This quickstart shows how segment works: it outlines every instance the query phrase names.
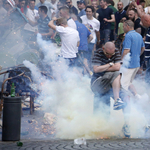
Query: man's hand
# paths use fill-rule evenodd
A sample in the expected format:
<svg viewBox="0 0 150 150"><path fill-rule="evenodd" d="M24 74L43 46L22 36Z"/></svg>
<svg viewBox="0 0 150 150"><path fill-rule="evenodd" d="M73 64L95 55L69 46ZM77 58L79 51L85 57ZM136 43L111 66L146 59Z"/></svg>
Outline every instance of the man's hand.
<svg viewBox="0 0 150 150"><path fill-rule="evenodd" d="M100 45L100 40L98 40L96 44L99 45Z"/></svg>
<svg viewBox="0 0 150 150"><path fill-rule="evenodd" d="M106 18L102 19L107 22L108 22L108 19Z"/></svg>
<svg viewBox="0 0 150 150"><path fill-rule="evenodd" d="M137 4L134 0L131 4L132 5L137 8L138 5Z"/></svg>
<svg viewBox="0 0 150 150"><path fill-rule="evenodd" d="M123 17L120 21L120 22L124 23L126 21L126 17Z"/></svg>
<svg viewBox="0 0 150 150"><path fill-rule="evenodd" d="M55 17L53 17L52 20L55 21L58 19Z"/></svg>

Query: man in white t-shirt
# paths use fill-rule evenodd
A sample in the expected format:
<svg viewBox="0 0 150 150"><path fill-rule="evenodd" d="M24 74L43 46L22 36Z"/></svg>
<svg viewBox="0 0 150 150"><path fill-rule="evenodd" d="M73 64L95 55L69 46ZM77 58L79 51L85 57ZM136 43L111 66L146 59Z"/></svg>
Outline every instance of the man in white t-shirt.
<svg viewBox="0 0 150 150"><path fill-rule="evenodd" d="M37 22L36 17L40 16L38 14L38 10L34 9L35 7L35 0L30 0L29 3L29 8L27 10L26 16L28 19L29 20L36 23ZM37 26L32 26L28 23L27 23L24 28L24 30L28 30L29 31L34 32L38 29Z"/></svg>
<svg viewBox="0 0 150 150"><path fill-rule="evenodd" d="M57 19L55 16L49 23L49 27L58 32L60 36L62 44L61 49L61 53L62 57L66 59L69 63L69 66L73 66L75 65L75 61L77 56L79 43L80 40L78 31L68 26L67 21L67 19L65 18L61 18ZM56 21L56 25L55 26L54 21Z"/></svg>
<svg viewBox="0 0 150 150"><path fill-rule="evenodd" d="M30 22L26 24L25 23L24 30L24 39L27 41L36 41L36 35L35 33L38 29L37 25L31 26L33 25L29 24L30 23L32 22L32 24L37 24L37 20L35 19L39 16L38 14L38 10L34 9L35 7L35 0L30 0L29 3L29 8L27 8L27 11L26 16L28 20Z"/></svg>
<svg viewBox="0 0 150 150"><path fill-rule="evenodd" d="M67 19L67 22L68 26L72 28L77 29L76 25L74 21L70 16L69 9L67 6L64 6L59 9L61 11L59 12L61 17Z"/></svg>
<svg viewBox="0 0 150 150"><path fill-rule="evenodd" d="M89 66L91 66L91 63L92 51L94 47L94 44L96 44L96 41L99 46L100 39L100 35L99 31L100 27L100 23L97 19L93 17L94 11L94 7L92 6L87 6L85 10L86 11L86 15L82 16L81 15L82 22L89 30L91 33L93 37L93 39L88 45L88 51L89 55L88 53Z"/></svg>

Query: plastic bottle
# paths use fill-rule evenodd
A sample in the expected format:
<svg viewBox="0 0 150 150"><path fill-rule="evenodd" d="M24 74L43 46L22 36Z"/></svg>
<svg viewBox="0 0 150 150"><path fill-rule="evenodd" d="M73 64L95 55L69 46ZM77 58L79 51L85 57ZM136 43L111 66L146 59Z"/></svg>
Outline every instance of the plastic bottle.
<svg viewBox="0 0 150 150"><path fill-rule="evenodd" d="M14 83L12 83L11 90L11 97L15 97L15 88Z"/></svg>
<svg viewBox="0 0 150 150"><path fill-rule="evenodd" d="M86 140L83 136L83 138L74 139L74 144L82 145L86 145Z"/></svg>

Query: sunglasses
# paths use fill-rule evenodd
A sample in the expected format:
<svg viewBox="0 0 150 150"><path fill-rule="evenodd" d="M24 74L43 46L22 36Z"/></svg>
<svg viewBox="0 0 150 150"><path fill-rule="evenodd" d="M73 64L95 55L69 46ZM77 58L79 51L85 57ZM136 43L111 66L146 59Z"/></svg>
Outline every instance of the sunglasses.
<svg viewBox="0 0 150 150"><path fill-rule="evenodd" d="M111 56L115 55L115 52L110 54L111 53L107 53L105 50L104 53L104 54L108 56L108 55Z"/></svg>
<svg viewBox="0 0 150 150"><path fill-rule="evenodd" d="M66 2L66 4L70 4L70 2Z"/></svg>

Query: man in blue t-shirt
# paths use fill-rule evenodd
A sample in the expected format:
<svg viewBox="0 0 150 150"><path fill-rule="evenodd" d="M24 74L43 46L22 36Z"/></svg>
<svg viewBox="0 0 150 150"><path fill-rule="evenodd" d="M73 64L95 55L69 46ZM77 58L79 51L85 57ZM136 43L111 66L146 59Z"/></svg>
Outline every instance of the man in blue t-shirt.
<svg viewBox="0 0 150 150"><path fill-rule="evenodd" d="M99 20L101 24L100 29L100 35L101 45L103 45L110 40L109 37L110 39L111 27L111 23L114 22L115 22L115 17L112 9L107 7L107 3L106 0L100 0L100 4L101 8L98 9L97 12L99 14L98 19Z"/></svg>
<svg viewBox="0 0 150 150"><path fill-rule="evenodd" d="M142 36L134 30L134 22L130 20L128 20L124 22L123 27L125 34L126 32L125 38L123 42L122 54L123 64L120 71L122 74L121 81L121 85L124 90L125 90L124 93L125 94L124 99L127 103L128 101L128 90L129 90L134 94L135 98L136 99L140 99L141 97L137 92L135 88L132 84L133 79L134 79L136 74L139 69L140 65L140 56L144 51L145 48ZM130 131L129 120L126 113L130 110L126 109L124 111L124 115L125 123L122 130L124 134L126 137L130 137Z"/></svg>
<svg viewBox="0 0 150 150"><path fill-rule="evenodd" d="M77 20L77 16L75 14L71 14L71 18L75 21L77 28L78 33L79 31L80 43L78 49L78 55L79 53L78 58L79 58L78 61L83 61L84 67L86 67L86 71L88 71L88 73L92 73L91 72L88 66L88 59L87 61L89 53L88 50L88 43L90 43L90 42L93 38L92 34L91 33L85 25L81 23ZM82 58L82 60L79 59Z"/></svg>
<svg viewBox="0 0 150 150"><path fill-rule="evenodd" d="M122 54L123 63L124 69L122 69L122 73L121 84L124 90L125 89L127 92L129 88L132 93L133 93L136 98L140 98L140 95L137 94L137 92L132 84L133 79L134 79L137 72L140 66L140 56L144 51L145 47L142 36L134 30L134 23L130 20L128 20L124 22L123 27L124 31L126 34L123 44ZM125 56L126 58L127 59L123 59ZM124 65L124 64L128 64L129 65ZM128 54L128 58L127 56Z"/></svg>

